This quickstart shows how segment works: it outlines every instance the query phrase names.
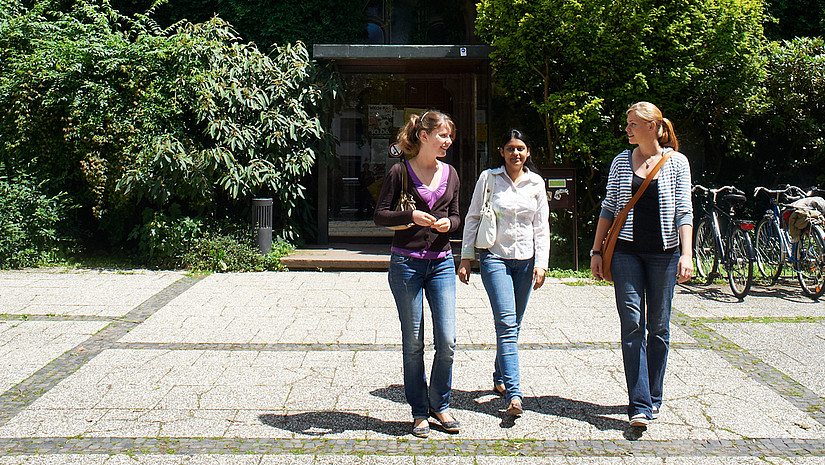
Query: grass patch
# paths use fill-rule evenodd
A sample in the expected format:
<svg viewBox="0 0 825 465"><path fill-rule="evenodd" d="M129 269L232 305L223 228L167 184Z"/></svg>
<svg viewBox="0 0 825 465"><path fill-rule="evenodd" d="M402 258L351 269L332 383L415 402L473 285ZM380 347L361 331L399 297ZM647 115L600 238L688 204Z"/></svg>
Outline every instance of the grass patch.
<svg viewBox="0 0 825 465"><path fill-rule="evenodd" d="M586 270L576 270L568 269L552 268L547 271L546 276L560 279L565 278L592 279L592 275L589 269L585 271Z"/></svg>

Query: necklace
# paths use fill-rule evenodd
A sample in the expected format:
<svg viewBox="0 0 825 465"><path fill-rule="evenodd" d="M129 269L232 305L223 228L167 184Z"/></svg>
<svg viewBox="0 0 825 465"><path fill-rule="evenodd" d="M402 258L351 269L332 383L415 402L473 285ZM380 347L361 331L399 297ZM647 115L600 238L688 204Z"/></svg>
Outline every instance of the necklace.
<svg viewBox="0 0 825 465"><path fill-rule="evenodd" d="M657 153L645 159L644 164L646 169L649 169L651 160L656 157L661 155L661 153L658 153L657 151Z"/></svg>

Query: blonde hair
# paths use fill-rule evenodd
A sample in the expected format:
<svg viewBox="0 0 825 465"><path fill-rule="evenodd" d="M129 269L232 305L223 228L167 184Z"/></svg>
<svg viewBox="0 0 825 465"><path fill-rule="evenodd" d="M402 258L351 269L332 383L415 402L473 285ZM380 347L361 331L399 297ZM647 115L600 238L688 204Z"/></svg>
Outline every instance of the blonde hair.
<svg viewBox="0 0 825 465"><path fill-rule="evenodd" d="M415 114L411 115L410 119L404 127L399 132L397 138L400 147L405 154L413 156L417 155L420 148L419 134L422 129L429 134L443 124L449 126L451 139L455 137L455 125L450 117L444 113L434 110L429 110L424 112L421 116Z"/></svg>
<svg viewBox="0 0 825 465"><path fill-rule="evenodd" d="M668 119L663 117L662 112L652 103L642 101L635 103L629 107L626 113L634 112L642 119L648 122L654 122L657 126L657 135L660 146L665 147L670 147L677 151L679 150L679 145L672 124Z"/></svg>

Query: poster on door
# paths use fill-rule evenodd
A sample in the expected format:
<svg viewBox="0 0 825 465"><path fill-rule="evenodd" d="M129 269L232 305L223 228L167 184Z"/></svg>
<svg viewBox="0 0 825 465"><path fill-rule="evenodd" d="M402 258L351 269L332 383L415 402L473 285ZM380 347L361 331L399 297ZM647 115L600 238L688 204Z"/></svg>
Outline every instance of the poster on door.
<svg viewBox="0 0 825 465"><path fill-rule="evenodd" d="M390 137L392 129L393 117L393 109L392 105L384 105L368 105L368 115L369 133L371 137L386 138Z"/></svg>

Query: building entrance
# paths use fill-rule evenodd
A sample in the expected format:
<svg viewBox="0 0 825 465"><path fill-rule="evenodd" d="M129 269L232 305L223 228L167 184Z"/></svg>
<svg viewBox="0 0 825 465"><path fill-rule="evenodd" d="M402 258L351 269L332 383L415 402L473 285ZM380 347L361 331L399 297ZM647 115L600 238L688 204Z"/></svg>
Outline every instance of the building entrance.
<svg viewBox="0 0 825 465"><path fill-rule="evenodd" d="M477 175L486 164L488 151L487 126L488 103L490 94L488 60L490 49L485 46L371 45L314 45L314 58L333 62L343 82L342 104L336 114L329 115L328 126L337 142L333 160L322 160L318 181L318 245L334 243L390 243L393 230L375 226L372 219L376 200L379 195L385 175L400 158L390 154L389 148L395 141L399 129L404 126L412 114L421 114L428 110L438 110L450 115L456 126L456 137L444 161L455 168L461 181L460 200L461 216L465 215ZM453 239L460 239L461 231L456 231Z"/></svg>

